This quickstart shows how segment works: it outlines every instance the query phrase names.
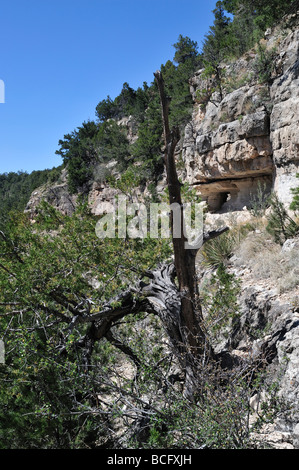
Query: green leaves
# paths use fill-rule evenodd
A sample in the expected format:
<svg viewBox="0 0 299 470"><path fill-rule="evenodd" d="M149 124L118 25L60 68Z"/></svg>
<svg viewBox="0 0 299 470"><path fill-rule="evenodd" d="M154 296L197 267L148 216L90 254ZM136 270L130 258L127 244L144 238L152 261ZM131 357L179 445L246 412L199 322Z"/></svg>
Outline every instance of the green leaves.
<svg viewBox="0 0 299 470"><path fill-rule="evenodd" d="M123 128L114 121L109 120L98 124L92 121L85 123L71 134L64 135L64 140L59 141L61 149L55 152L61 155L68 170L68 186L71 193L75 193L82 189L87 182L92 179L93 169L98 163L106 163L111 160L115 160L122 165L126 165L126 161L129 155L129 144Z"/></svg>
<svg viewBox="0 0 299 470"><path fill-rule="evenodd" d="M162 173L164 165L162 158L162 122L159 99L155 85L149 91L151 98L145 114L143 122L141 122L138 128L137 140L130 147L133 162L138 162L137 172L138 171L143 181L155 181L158 175Z"/></svg>
<svg viewBox="0 0 299 470"><path fill-rule="evenodd" d="M63 216L46 204L40 207L36 222L33 226L25 214L12 224L10 230L4 237L0 237L0 313L6 314L15 308L17 312L26 312L36 321L36 314L44 316L46 323L55 320L66 324L81 311L87 313L91 307L101 310L101 305L108 299L112 298L124 288L131 285L136 272L142 272L151 268L170 255L170 248L167 240L145 238L147 239L98 239L95 232L96 220L82 205L72 217ZM83 307L78 310L78 305Z"/></svg>
<svg viewBox="0 0 299 470"><path fill-rule="evenodd" d="M192 61L194 65L197 61L198 57L198 45L196 41L192 41L189 37L183 37L180 33L177 44L176 42L173 46L175 49L174 61L179 64L183 64L187 62L188 61Z"/></svg>
<svg viewBox="0 0 299 470"><path fill-rule="evenodd" d="M119 162L123 162L128 158L129 154L129 144L126 136L125 131L122 126L118 125L114 120L104 121L98 128L98 131L95 137L95 144L98 157L98 160L106 163L112 160L115 160Z"/></svg>
<svg viewBox="0 0 299 470"><path fill-rule="evenodd" d="M270 50L266 50L266 47L263 47L259 42L258 47L258 54L254 62L253 67L254 71L258 77L260 83L271 83L271 79L272 73L274 69L275 63L275 59L277 55L275 47Z"/></svg>
<svg viewBox="0 0 299 470"><path fill-rule="evenodd" d="M299 233L299 226L295 220L289 215L283 203L279 199L276 193L273 193L269 199L271 208L271 211L267 217L268 223L266 228L268 232L272 235L276 243L283 244L288 238L292 238Z"/></svg>
<svg viewBox="0 0 299 470"><path fill-rule="evenodd" d="M105 421L96 396L104 389L101 383L101 374L107 374L106 368L114 364L115 349L107 342L94 348L88 373L86 369L84 337L92 327L92 323L80 322L80 317L100 312L107 300L134 283L138 274L151 268L170 255L169 243L163 240L98 239L95 233L96 218L91 215L86 205L81 205L72 217L63 216L44 202L39 208L39 213L34 225L24 213L9 220L6 233L0 236L0 337L4 340L6 353L6 365L0 365L0 445L4 448L76 448L93 446L98 436L107 434ZM126 329L123 325L123 337L126 338ZM133 337L130 341L135 349ZM99 410L98 414L90 410Z"/></svg>
<svg viewBox="0 0 299 470"><path fill-rule="evenodd" d="M100 101L96 107L96 115L101 123L102 122L114 118L114 117L116 113L116 106L114 102L109 95L108 95L106 99Z"/></svg>
<svg viewBox="0 0 299 470"><path fill-rule="evenodd" d="M37 188L48 182L58 181L61 172L62 166L56 168L39 171L34 171L29 174L21 171L16 173L12 172L0 174L0 228L4 226L8 212L13 210L20 211L24 210L31 194Z"/></svg>
<svg viewBox="0 0 299 470"><path fill-rule="evenodd" d="M149 102L149 97L147 92L149 87L145 81L143 84L143 88L139 87L136 91L130 87L128 83L125 82L119 95L113 100L109 96L105 99L99 102L96 108L96 114L100 122L103 122L110 119L118 120L126 117L133 116L138 122L142 122L146 108Z"/></svg>
<svg viewBox="0 0 299 470"><path fill-rule="evenodd" d="M299 187L295 188L292 188L291 190L294 196L292 202L290 206L290 209L296 211L299 209ZM299 178L299 173L298 174L297 172L296 177Z"/></svg>
<svg viewBox="0 0 299 470"><path fill-rule="evenodd" d="M97 125L93 121L83 122L81 127L71 133L64 136L64 140L59 140L60 149L55 152L62 156L64 164L68 169L68 184L70 192L74 193L87 182L91 175L91 166L96 160L96 152L94 143L94 139L98 131Z"/></svg>
<svg viewBox="0 0 299 470"><path fill-rule="evenodd" d="M240 283L236 276L229 273L223 264L220 264L216 271L212 276L208 287L203 292L203 302L208 312L206 320L207 331L213 336L217 334L220 331L224 332L229 325L231 321L235 321L240 315L238 303L238 295L240 291Z"/></svg>
<svg viewBox="0 0 299 470"><path fill-rule="evenodd" d="M70 193L83 192L87 189L86 185L94 173L102 174L103 179L107 175L103 167L96 169L96 165L100 164L104 165L112 159L118 162L118 171L124 171L131 162L139 162L139 171L143 176L143 180L157 181L158 176L163 172L162 149L163 142L162 135L162 124L159 98L155 81L149 86L145 83L135 91L125 82L119 95L113 101L110 96L99 102L96 108L97 123L91 121L85 122L73 132L65 135L63 140L59 141L60 148L56 153L61 155L68 170L68 182ZM174 44L175 50L174 60L178 65L169 60L166 64L161 66L168 94L171 98L170 109L170 126L183 126L191 119L192 105L192 99L189 88L189 80L199 63L199 56L197 50L197 43L189 38L180 35L177 43ZM126 134L127 130L115 122L125 117L131 118L134 131L137 135L137 140L130 146Z"/></svg>

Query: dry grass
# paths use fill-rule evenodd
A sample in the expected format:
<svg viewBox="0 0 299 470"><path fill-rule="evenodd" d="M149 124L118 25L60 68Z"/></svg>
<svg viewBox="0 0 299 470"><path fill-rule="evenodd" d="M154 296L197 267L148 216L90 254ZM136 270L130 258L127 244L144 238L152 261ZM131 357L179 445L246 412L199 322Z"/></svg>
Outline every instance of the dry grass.
<svg viewBox="0 0 299 470"><path fill-rule="evenodd" d="M205 266L212 267L216 267L222 264L226 264L231 256L233 255L243 239L247 235L249 231L253 230L253 226L250 224L238 224L227 232L216 238L206 243L200 252L199 251L198 262Z"/></svg>
<svg viewBox="0 0 299 470"><path fill-rule="evenodd" d="M251 269L253 279L264 280L268 279L274 282L280 293L291 290L299 285L299 249L295 247L288 250L283 250L280 245L276 244L265 231L249 233L245 239L241 241L240 245L235 252L235 257L234 264L237 266L245 266Z"/></svg>

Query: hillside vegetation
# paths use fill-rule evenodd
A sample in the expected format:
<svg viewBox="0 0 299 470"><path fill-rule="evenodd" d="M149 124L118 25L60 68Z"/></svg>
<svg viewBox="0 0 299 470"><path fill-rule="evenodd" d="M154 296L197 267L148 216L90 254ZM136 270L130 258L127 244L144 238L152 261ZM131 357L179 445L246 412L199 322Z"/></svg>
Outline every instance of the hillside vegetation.
<svg viewBox="0 0 299 470"><path fill-rule="evenodd" d="M0 223L3 224L7 215L11 211L23 211L25 208L30 196L35 189L46 183L52 183L58 179L61 171L61 167L50 170L46 169L47 170L34 171L29 174L23 171L0 174Z"/></svg>

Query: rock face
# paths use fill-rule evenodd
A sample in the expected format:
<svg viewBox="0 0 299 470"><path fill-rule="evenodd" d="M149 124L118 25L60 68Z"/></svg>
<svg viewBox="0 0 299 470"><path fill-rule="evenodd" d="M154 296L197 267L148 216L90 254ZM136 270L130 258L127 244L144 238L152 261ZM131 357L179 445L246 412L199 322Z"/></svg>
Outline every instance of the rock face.
<svg viewBox="0 0 299 470"><path fill-rule="evenodd" d="M295 175L299 167L299 137L298 133L299 117L299 29L286 38L283 49L281 53L281 59L283 63L283 74L275 80L270 91L272 100L274 104L271 116L270 136L273 149L273 160L276 170L276 174L274 182L274 188L281 200L288 203L291 201L291 197L290 188L298 186L298 181L295 180Z"/></svg>
<svg viewBox="0 0 299 470"><path fill-rule="evenodd" d="M299 145L298 141L299 109L299 30L293 26L293 30L281 31L279 29L262 41L268 51L272 51L275 45L275 65L268 83L261 84L254 73L254 65L258 53L254 51L248 53L236 63L226 67L227 80L223 87L224 91L223 96L215 92L205 102L201 97L201 105L197 102L208 85L206 79L202 78L202 71L198 72L191 81L191 90L195 103L192 121L186 127L183 145L183 158L185 162L187 181L196 187L206 201L210 210L214 212L234 210L240 210L245 206L250 205L251 198L256 192L258 185L262 186L266 192L274 189L281 200L288 205L292 198L290 188L298 186L295 176L299 168Z"/></svg>
<svg viewBox="0 0 299 470"><path fill-rule="evenodd" d="M59 182L52 184L47 184L35 190L32 194L27 204L25 212L30 213L30 216L34 219L38 205L39 205L43 199L61 212L66 215L70 215L74 212L76 205L77 199L77 195L71 195L68 190L67 177L66 171L64 168Z"/></svg>
<svg viewBox="0 0 299 470"><path fill-rule="evenodd" d="M265 443L274 448L299 448L298 432L299 414L298 402L299 396L298 370L299 364L299 318L298 307L292 302L283 303L281 299L271 290L260 289L256 287L245 288L243 299L244 303L242 319L243 331L241 342L241 346L245 344L245 339L247 335L247 352L253 355L258 354L264 354L267 362L267 372L271 377L272 383L277 384L276 395L281 404L281 411L270 429L266 425L263 439ZM260 334L259 338L253 340L254 334L268 330L266 335Z"/></svg>
<svg viewBox="0 0 299 470"><path fill-rule="evenodd" d="M237 250L227 263L227 270L236 276L240 282L240 293L238 297L240 312L239 318L231 324L230 331L225 330L225 334L218 333L215 339L215 350L222 354L229 350L234 358L251 362L262 360L265 374L263 381L263 390L258 393L253 392L250 399L250 405L253 411L252 424L267 402L273 398L277 399L278 412L274 419L264 424L260 432L255 436L258 443L258 448L267 447L281 449L299 449L299 294L298 267L295 267L294 274L297 278L296 285L282 292L272 276L258 276L253 266L256 261L248 260L242 252ZM298 258L299 238L286 240L282 247L276 247L280 256L280 263L288 263L291 258ZM206 270L199 264L200 289L205 288L205 283L214 271ZM258 241L259 233L250 232L246 242L248 248L249 238ZM270 245L268 251L273 251L273 241L269 240ZM260 248L260 254L264 256L267 250ZM255 242L255 251L259 251ZM271 261L275 270L275 261ZM263 239L265 245L267 240Z"/></svg>

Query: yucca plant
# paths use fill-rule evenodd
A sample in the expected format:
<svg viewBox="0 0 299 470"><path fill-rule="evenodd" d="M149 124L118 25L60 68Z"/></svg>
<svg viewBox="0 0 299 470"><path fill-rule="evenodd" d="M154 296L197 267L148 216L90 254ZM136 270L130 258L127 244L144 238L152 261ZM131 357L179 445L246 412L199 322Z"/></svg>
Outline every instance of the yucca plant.
<svg viewBox="0 0 299 470"><path fill-rule="evenodd" d="M248 233L250 231L254 228L249 224L243 224L235 227L227 232L223 234L219 237L209 241L204 246L201 252L202 263L208 266L216 268L223 264L225 265L233 254L236 248Z"/></svg>

